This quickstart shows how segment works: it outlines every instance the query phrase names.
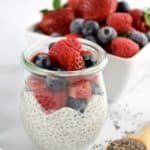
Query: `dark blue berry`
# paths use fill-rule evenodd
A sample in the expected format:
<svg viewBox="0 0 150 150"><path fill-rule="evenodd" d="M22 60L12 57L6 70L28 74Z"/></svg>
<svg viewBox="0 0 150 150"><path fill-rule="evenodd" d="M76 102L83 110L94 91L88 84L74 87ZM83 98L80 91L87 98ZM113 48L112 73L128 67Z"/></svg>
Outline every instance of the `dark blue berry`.
<svg viewBox="0 0 150 150"><path fill-rule="evenodd" d="M51 69L51 61L48 55L49 54L40 54L38 55L34 58L33 63L37 66L41 68L47 69Z"/></svg>
<svg viewBox="0 0 150 150"><path fill-rule="evenodd" d="M103 91L102 90L98 84L99 83L93 82L91 84L92 90L92 94L94 94L103 95Z"/></svg>
<svg viewBox="0 0 150 150"><path fill-rule="evenodd" d="M132 32L128 34L128 38L139 44L139 45L141 48L145 46L147 43L148 45L148 40L147 36L143 33L138 31L133 31L135 32Z"/></svg>
<svg viewBox="0 0 150 150"><path fill-rule="evenodd" d="M75 33L80 34L82 32L82 28L84 20L80 18L76 18L78 19L73 20L71 24L70 25L70 31L71 33Z"/></svg>
<svg viewBox="0 0 150 150"><path fill-rule="evenodd" d="M150 42L150 31L149 32L148 31L146 35L147 37Z"/></svg>
<svg viewBox="0 0 150 150"><path fill-rule="evenodd" d="M46 84L48 89L54 91L61 91L65 89L66 89L68 83L66 82L68 81L63 78L54 77L50 76L47 76L46 80Z"/></svg>
<svg viewBox="0 0 150 150"><path fill-rule="evenodd" d="M117 37L117 33L115 29L111 27L107 27L109 26L105 27L104 27L98 30L97 37L99 41L100 44L103 45L107 44L108 43L112 40Z"/></svg>
<svg viewBox="0 0 150 150"><path fill-rule="evenodd" d="M82 100L76 99L72 97L70 97L68 98L67 107L69 107L78 111L81 113L84 113L85 110L87 105L87 101L86 100Z"/></svg>
<svg viewBox="0 0 150 150"><path fill-rule="evenodd" d="M118 6L117 11L120 12L128 12L130 9L128 2L124 1L120 1L119 3L118 1Z"/></svg>
<svg viewBox="0 0 150 150"><path fill-rule="evenodd" d="M90 35L85 37L86 39L95 43L97 43L97 38L94 36Z"/></svg>
<svg viewBox="0 0 150 150"><path fill-rule="evenodd" d="M61 37L62 35L60 34L62 33L54 32L49 36L54 37Z"/></svg>
<svg viewBox="0 0 150 150"><path fill-rule="evenodd" d="M92 66L96 64L97 60L96 59L93 55L87 54L82 56L85 63L85 65L87 68Z"/></svg>
<svg viewBox="0 0 150 150"><path fill-rule="evenodd" d="M50 51L51 49L54 45L56 43L50 43L48 48L49 48Z"/></svg>
<svg viewBox="0 0 150 150"><path fill-rule="evenodd" d="M100 27L98 23L98 22L91 20L87 21L86 20L83 24L82 29L82 33L85 37L89 35L96 35L98 30Z"/></svg>

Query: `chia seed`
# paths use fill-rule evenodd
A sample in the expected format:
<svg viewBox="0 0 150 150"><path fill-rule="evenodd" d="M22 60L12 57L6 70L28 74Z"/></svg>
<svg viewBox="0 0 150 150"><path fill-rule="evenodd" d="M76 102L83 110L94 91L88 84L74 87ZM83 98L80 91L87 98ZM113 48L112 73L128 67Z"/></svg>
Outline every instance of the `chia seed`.
<svg viewBox="0 0 150 150"><path fill-rule="evenodd" d="M117 140L111 143L110 144L107 148L107 150L146 150L146 146L143 144L133 139L120 139L122 140Z"/></svg>

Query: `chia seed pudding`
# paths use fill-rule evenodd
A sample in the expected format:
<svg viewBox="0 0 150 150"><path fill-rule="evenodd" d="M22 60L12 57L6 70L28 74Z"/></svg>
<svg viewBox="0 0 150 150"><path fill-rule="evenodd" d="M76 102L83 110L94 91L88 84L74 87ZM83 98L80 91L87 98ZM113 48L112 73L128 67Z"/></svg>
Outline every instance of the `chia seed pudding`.
<svg viewBox="0 0 150 150"><path fill-rule="evenodd" d="M71 150L69 149L76 150L82 150L92 142L93 142L99 133L105 119L107 110L107 103L106 98L105 96L95 95L92 96L84 113L83 114L72 109L67 107L65 107L51 114L47 114L43 111L32 93L33 92L28 92L24 91L23 96L23 98L21 106L21 110L23 122L26 129L28 133L37 144L45 150Z"/></svg>
<svg viewBox="0 0 150 150"><path fill-rule="evenodd" d="M99 46L91 42L81 39L63 38L59 38L53 40L49 39L39 44L33 46L23 53L23 65L26 70L25 79L25 86L23 92L21 104L21 114L24 126L28 134L32 139L41 149L48 150L84 150L94 141L99 134L107 113L107 99L103 77L102 70L106 64L107 60L105 53ZM41 52L37 50L41 48Z"/></svg>

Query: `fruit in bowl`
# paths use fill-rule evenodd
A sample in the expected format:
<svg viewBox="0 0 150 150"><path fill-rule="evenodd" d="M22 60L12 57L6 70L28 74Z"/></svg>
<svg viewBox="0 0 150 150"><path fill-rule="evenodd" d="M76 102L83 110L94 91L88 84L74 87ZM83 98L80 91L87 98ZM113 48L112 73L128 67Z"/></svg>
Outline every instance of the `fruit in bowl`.
<svg viewBox="0 0 150 150"><path fill-rule="evenodd" d="M57 9L52 11L49 10L43 11L43 16L41 20L38 25L38 29L44 34L54 37L64 36L81 37L96 43L103 47L107 52L113 55L125 58L129 58L132 57L140 51L143 47L147 45L149 41L150 23L150 17L148 9L144 12L143 10L137 9L131 9L128 3L124 1L110 0L103 0L99 2L95 0L85 0L81 1L77 0L68 0L68 2L65 6L61 6L61 1L55 0L54 1L55 6L53 7Z"/></svg>
<svg viewBox="0 0 150 150"><path fill-rule="evenodd" d="M150 39L150 16L149 9L144 10L136 8L130 8L130 3L129 5L126 1L106 0L99 2L95 0L68 0L68 2L65 6L61 7L60 3L56 0L54 0L55 4L60 7L53 7L57 8L51 11L49 10L43 11L43 17L37 25L37 30L33 34L33 32L29 35L32 37L32 41L39 40L46 38L51 38L65 36L67 37L84 38L97 44L103 48L108 54L109 60L107 67L104 72L104 77L106 81L106 86L108 90L108 95L109 99L115 100L124 92L128 90L135 85L136 82L141 78L144 71L144 67L148 66L149 54L148 49L150 45L149 43ZM141 70L139 74L137 71L136 66ZM112 85L115 85L115 88L111 89ZM62 15L66 17L58 17ZM64 32L64 26L66 27ZM40 30L40 33L36 32Z"/></svg>
<svg viewBox="0 0 150 150"><path fill-rule="evenodd" d="M44 150L71 150L69 149L78 150L82 150L87 148L96 138L100 133L100 131L106 117L107 111L107 98L102 72L107 62L106 54L101 47L93 43L83 39L65 38L59 38L55 39L51 39L45 40L32 46L27 50L23 54L22 62L25 69L25 89L24 87L21 103L21 114L24 126L27 132L36 144Z"/></svg>

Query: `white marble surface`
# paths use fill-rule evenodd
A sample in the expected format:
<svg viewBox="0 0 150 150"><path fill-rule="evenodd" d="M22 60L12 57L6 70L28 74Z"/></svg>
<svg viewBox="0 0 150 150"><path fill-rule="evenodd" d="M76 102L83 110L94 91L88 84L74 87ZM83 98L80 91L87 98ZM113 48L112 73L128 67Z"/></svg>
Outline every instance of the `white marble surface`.
<svg viewBox="0 0 150 150"><path fill-rule="evenodd" d="M34 23L39 18L38 14L38 10L43 7L50 6L50 0L32 0L28 1L22 0L0 0L0 57L0 118L0 149L7 150L36 150L38 149L31 141L27 136L22 126L20 117L19 112L19 105L21 89L23 84L23 71L20 65L20 57L22 50L26 49L27 41L25 35L25 30L28 25ZM131 90L129 94L124 97L123 96L119 102L123 104L121 105L129 104L129 107L132 113L143 112L144 115L142 119L143 123L146 121L150 120L150 108L149 110L150 102L149 90L150 88L150 69L145 72L144 78L139 82L135 88ZM103 129L102 134L99 138L97 142L105 140L103 138L111 137L116 138L118 134L115 133L111 123L112 122L108 119ZM150 6L150 0L136 0L131 2L133 6L141 7ZM111 110L119 109L120 113L124 113L122 109L118 107L118 104L110 105ZM129 123L124 123L127 119L129 121L127 116L125 116L123 122L122 128L126 129Z"/></svg>

